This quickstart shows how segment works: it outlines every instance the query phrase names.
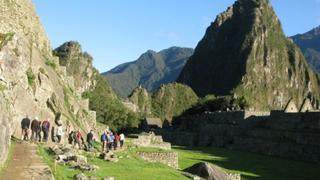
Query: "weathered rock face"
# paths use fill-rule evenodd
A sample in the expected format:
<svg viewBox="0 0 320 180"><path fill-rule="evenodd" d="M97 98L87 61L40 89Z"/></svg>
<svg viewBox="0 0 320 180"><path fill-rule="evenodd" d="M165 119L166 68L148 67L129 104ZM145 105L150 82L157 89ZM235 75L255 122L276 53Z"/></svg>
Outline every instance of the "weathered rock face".
<svg viewBox="0 0 320 180"><path fill-rule="evenodd" d="M115 92L121 97L125 98L132 93L133 90L140 85L144 88L151 92L157 90L162 84L166 84L171 83L175 81L179 75L188 58L192 55L194 49L188 48L172 47L167 49L157 52L150 50L140 56L136 61L128 63L122 64L107 72L102 74L107 77L111 84Z"/></svg>
<svg viewBox="0 0 320 180"><path fill-rule="evenodd" d="M128 97L129 101L138 107L138 112L143 112L147 114L151 114L151 96L146 89L142 88L143 87L139 87L135 89L134 89L131 95Z"/></svg>
<svg viewBox="0 0 320 180"><path fill-rule="evenodd" d="M250 107L257 110L272 109L282 109L292 97L299 105L308 94L319 98L319 78L308 66L302 54L295 44L286 38L282 30L281 24L271 6L268 0L239 0L225 12L217 16L217 19L208 28L205 35L198 45L193 56L188 61L177 81L191 86L197 94L203 96L208 94L223 95L233 94L236 96L244 96L247 100Z"/></svg>
<svg viewBox="0 0 320 180"><path fill-rule="evenodd" d="M36 115L41 120L50 118L52 126L55 126L55 119L59 113L63 126L70 125L66 130L70 130L70 128L78 126L83 130L87 130L95 125L95 113L88 110L88 101L84 100L75 93L73 77L67 76L63 68L58 65L58 58L53 56L49 41L35 12L31 0L5 0L0 2L0 19L1 23L0 30L1 37L0 60L0 103L1 113L0 126L4 127L0 129L0 141L1 145L0 152L0 165L6 155L10 142L10 136L13 135L20 137L20 123L22 118L28 115L33 119Z"/></svg>
<svg viewBox="0 0 320 180"><path fill-rule="evenodd" d="M97 71L93 69L92 60L93 60L91 56L87 53L82 51L81 46L78 42L76 42L71 41L65 43L59 47L54 50L54 54L58 56L60 65L66 67L66 71L68 76L73 76L75 81L74 82L75 88L80 94L85 91L89 90L89 89L94 87L95 83L95 78L94 78L97 73Z"/></svg>

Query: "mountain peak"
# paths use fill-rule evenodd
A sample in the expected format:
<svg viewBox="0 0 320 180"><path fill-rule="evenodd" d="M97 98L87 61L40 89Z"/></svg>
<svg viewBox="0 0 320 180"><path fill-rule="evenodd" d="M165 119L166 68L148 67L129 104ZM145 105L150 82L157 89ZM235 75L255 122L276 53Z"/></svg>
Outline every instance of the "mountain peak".
<svg viewBox="0 0 320 180"><path fill-rule="evenodd" d="M317 97L319 95L318 88L319 88L318 77L308 66L303 56L298 48L284 36L281 24L272 7L269 0L238 0L224 12L217 16L216 20L209 26L203 38L198 44L194 54L188 61L177 81L186 84L192 87L198 95L203 96L208 94L244 96L253 108L261 110L270 109L282 109L289 99L294 97L297 102L301 102L309 92L314 92Z"/></svg>

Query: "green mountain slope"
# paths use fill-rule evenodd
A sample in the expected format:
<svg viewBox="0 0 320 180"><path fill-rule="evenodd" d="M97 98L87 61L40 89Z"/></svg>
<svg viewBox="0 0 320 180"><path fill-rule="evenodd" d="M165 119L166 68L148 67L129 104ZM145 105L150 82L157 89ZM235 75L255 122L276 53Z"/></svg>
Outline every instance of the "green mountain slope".
<svg viewBox="0 0 320 180"><path fill-rule="evenodd" d="M244 97L248 103L250 109L262 110L275 109L283 109L289 99L293 98L300 105L306 96L319 97L319 78L308 65L299 48L291 41L287 39L282 30L281 24L268 0L238 0L222 14L218 15L216 20L209 26L203 38L197 46L193 55L188 61L177 81L189 85L199 96L204 96L208 94L223 95L232 95L235 97Z"/></svg>
<svg viewBox="0 0 320 180"><path fill-rule="evenodd" d="M306 59L311 66L319 73L320 71L320 26L318 26L310 31L303 34L299 34L291 37L295 43L299 46L303 53Z"/></svg>
<svg viewBox="0 0 320 180"><path fill-rule="evenodd" d="M158 53L150 50L140 56L136 61L120 65L113 69L102 74L106 76L114 90L119 96L123 97L127 97L134 89L140 85L145 88L149 91L153 91L157 89L163 84L174 82L180 73L187 60L193 53L193 49L187 48L171 47L171 48L163 50Z"/></svg>

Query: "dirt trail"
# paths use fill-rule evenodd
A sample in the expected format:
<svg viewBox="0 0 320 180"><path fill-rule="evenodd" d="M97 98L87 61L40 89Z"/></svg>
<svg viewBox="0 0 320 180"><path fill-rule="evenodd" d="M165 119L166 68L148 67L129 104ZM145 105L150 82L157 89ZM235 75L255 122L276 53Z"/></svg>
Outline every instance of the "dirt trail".
<svg viewBox="0 0 320 180"><path fill-rule="evenodd" d="M13 153L12 158L9 163L8 166L0 179L3 180L54 180L54 178L52 174L52 172L47 164L43 162L43 161L37 152L37 145L25 142L21 142L23 143L16 143Z"/></svg>

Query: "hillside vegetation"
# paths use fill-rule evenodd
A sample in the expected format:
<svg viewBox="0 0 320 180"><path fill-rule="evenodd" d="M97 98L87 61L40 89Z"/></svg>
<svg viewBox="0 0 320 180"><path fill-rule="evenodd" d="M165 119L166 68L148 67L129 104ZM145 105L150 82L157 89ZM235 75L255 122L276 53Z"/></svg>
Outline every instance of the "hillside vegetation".
<svg viewBox="0 0 320 180"><path fill-rule="evenodd" d="M111 85L114 90L120 97L125 98L132 93L132 92L136 87L140 86L146 89L150 92L156 91L162 84L166 84L174 82L177 78L186 62L193 52L193 49L189 48L172 47L167 49L157 52L150 50L143 54L135 61L128 63L122 64L107 72L102 74L107 77Z"/></svg>

